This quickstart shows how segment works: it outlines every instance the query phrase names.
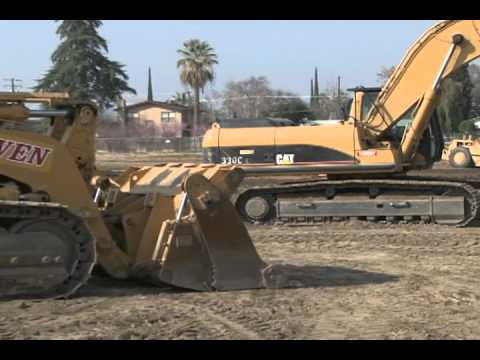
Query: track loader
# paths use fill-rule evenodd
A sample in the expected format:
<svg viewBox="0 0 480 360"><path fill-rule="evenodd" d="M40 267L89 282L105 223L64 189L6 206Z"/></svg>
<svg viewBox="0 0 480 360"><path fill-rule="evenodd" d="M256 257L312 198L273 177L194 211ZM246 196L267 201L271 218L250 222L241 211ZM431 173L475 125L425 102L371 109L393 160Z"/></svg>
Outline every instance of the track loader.
<svg viewBox="0 0 480 360"><path fill-rule="evenodd" d="M203 145L205 161L212 163L234 164L243 168L248 176L299 175L306 179L279 185L248 188L234 198L236 206L245 219L258 223L278 222L303 224L354 219L378 222L418 222L465 226L477 219L480 202L477 191L467 183L444 179L432 180L405 175L409 170L430 168L434 162L440 160L443 146L443 137L436 115L436 106L441 95L440 86L443 80L457 70L480 56L480 20L450 20L439 22L429 29L412 45L383 88L355 87L349 113L345 119L318 124L291 126L280 124L272 126L266 121L249 122L236 119L214 123L204 137ZM307 175L321 175L327 179L307 179Z"/></svg>
<svg viewBox="0 0 480 360"><path fill-rule="evenodd" d="M72 102L66 94L46 93L0 93L0 297L69 297L87 281L95 264L100 265L109 276L119 279L135 279L161 285L169 285L201 291L246 289L263 287L262 272L266 265L259 256L243 223L229 200L229 196L243 179L243 170L230 166L166 163L151 167L131 168L114 178L107 177L95 168L95 134L97 110L93 104Z"/></svg>

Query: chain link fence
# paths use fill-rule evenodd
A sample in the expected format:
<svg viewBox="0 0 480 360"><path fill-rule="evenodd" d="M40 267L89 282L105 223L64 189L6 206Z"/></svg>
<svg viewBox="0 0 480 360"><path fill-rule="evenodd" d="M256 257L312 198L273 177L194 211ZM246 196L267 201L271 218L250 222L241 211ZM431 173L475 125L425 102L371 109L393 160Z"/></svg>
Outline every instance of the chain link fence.
<svg viewBox="0 0 480 360"><path fill-rule="evenodd" d="M145 153L152 152L156 153L161 152L190 153L200 153L202 150L201 146L202 142L202 137L176 137L172 138L158 137L124 138L96 138L96 144L97 150L115 153Z"/></svg>

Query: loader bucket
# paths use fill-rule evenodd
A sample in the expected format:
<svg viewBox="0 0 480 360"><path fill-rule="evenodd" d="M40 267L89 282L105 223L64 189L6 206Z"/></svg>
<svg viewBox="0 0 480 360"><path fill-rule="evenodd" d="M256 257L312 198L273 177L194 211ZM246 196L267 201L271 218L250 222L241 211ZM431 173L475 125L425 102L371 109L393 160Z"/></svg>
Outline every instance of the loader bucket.
<svg viewBox="0 0 480 360"><path fill-rule="evenodd" d="M131 275L135 278L159 286L171 285L181 288L200 291L210 291L214 290L212 286L212 278L213 274L210 260L202 239L197 232L193 231L193 223L183 218L181 222L177 222L169 220L164 222L161 229L156 248L152 257L151 261L137 264L133 267Z"/></svg>
<svg viewBox="0 0 480 360"><path fill-rule="evenodd" d="M126 197L105 213L124 229L125 248L132 260L129 276L161 286L167 284L182 288L200 291L253 289L264 287L262 273L266 265L258 255L246 228L229 197L242 181L244 174L242 170L233 166L218 166L207 164L178 164L174 163L132 169L114 181ZM111 229L116 227L110 224Z"/></svg>
<svg viewBox="0 0 480 360"><path fill-rule="evenodd" d="M204 239L213 270L213 278L212 287L218 290L233 290L263 288L262 271L266 266L258 254L244 224L230 200L216 187L200 174L193 174L187 178L184 184L184 188Z"/></svg>
<svg viewBox="0 0 480 360"><path fill-rule="evenodd" d="M142 272L144 277L148 277L151 281L164 283L183 288L201 291L220 290L218 291L263 288L263 282L262 271L266 266L257 253L255 248L244 224L227 196L201 174L192 174L187 177L184 183L184 202L190 206L190 215L183 217L178 216L175 221L169 220L163 223L152 259L152 263L144 267L143 272L137 267L136 271L138 276ZM233 172L232 177L239 175Z"/></svg>
<svg viewBox="0 0 480 360"><path fill-rule="evenodd" d="M202 291L210 291L214 290L213 284L213 270L211 261L204 241L201 234L196 230L193 222L183 218L182 221L177 223L172 221L167 221L162 225L160 246L164 247L161 251L162 257L158 271L152 272L156 275L156 280L162 283L176 286L181 288Z"/></svg>

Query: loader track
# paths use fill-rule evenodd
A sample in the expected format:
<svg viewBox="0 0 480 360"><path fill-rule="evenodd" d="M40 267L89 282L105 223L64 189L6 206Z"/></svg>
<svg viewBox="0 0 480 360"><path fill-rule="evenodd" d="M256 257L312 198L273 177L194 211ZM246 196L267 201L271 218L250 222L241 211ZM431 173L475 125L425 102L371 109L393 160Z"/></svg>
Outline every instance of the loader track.
<svg viewBox="0 0 480 360"><path fill-rule="evenodd" d="M450 196L463 196L466 201L464 218L451 226L464 227L479 220L480 214L480 193L476 185L444 179L437 181L406 178L400 178L395 180L381 179L335 180L326 180L288 183L272 186L254 186L240 191L232 198L238 211L246 221L256 224L277 225L310 225L333 222L364 221L375 223L399 223L403 224L414 223L436 223L434 218L426 216L371 216L344 216L340 214L333 216L277 216L276 200L281 196L293 196L301 199L310 197L325 196L326 191L333 191L332 202L337 199L337 192L350 191L356 195L361 194L354 192L360 190L367 193L372 188L380 189L387 192L395 193L396 196L413 191L425 195L434 194L442 198ZM255 197L261 197L267 200L270 204L269 216L264 219L253 219L246 213L246 202Z"/></svg>
<svg viewBox="0 0 480 360"><path fill-rule="evenodd" d="M31 231L49 231L47 226L52 226L53 230L64 229L69 235L62 238L68 250L64 262L68 257L69 261L65 266L70 269L65 271L65 275L62 281L47 287L43 285L38 287L32 286L31 291L21 291L17 295L14 290L17 286L16 279L2 280L0 284L7 287L0 291L0 296L8 298L15 297L19 295L23 297L48 298L65 298L70 296L88 281L96 260L95 241L94 237L82 219L74 214L61 204L18 201L0 201L0 219L3 234L16 235ZM19 241L19 250L18 262L21 264L17 267L8 266L8 272L16 271L22 268L22 245ZM42 272L38 277L38 284L44 282L49 275ZM28 266L39 266L36 262ZM16 248L8 250L15 252ZM38 230L39 223L42 229ZM11 285L12 289L7 288Z"/></svg>

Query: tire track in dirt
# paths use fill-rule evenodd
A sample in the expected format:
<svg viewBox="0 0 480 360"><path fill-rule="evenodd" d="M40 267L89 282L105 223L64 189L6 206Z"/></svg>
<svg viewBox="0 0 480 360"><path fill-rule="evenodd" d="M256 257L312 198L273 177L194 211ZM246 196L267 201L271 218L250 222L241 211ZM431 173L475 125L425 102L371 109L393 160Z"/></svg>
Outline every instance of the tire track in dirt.
<svg viewBox="0 0 480 360"><path fill-rule="evenodd" d="M202 309L202 315L220 323L241 336L242 339L251 340L261 340L260 335L253 331L244 327L244 326L237 322L230 320L224 316L214 313L213 313L207 309Z"/></svg>
<svg viewBox="0 0 480 360"><path fill-rule="evenodd" d="M231 309L227 310L219 302L214 300L213 304L208 301L201 301L175 300L179 307L189 307L195 310L195 313L200 317L196 320L209 328L213 327L214 328L220 324L220 325L236 335L241 339L252 340L261 340L262 338L258 333L247 326L242 321L238 321L238 319L233 319L224 314L227 312L233 313ZM211 307L215 309L215 312L211 311Z"/></svg>
<svg viewBox="0 0 480 360"><path fill-rule="evenodd" d="M295 304L303 303L303 299L296 300L286 298L282 290L263 289L251 291L238 291L231 293L215 293L214 298L210 296L197 296L180 299L181 306L194 306L199 317L208 327L215 327L218 323L232 331L233 338L248 339L280 339L291 338L298 332L299 322L290 320Z"/></svg>
<svg viewBox="0 0 480 360"><path fill-rule="evenodd" d="M89 298L87 301L78 299L62 300L22 301L14 301L10 304L15 307L21 309L19 314L14 318L9 319L5 324L13 336L17 338L50 338L46 335L50 333L55 333L64 328L75 328L78 332L80 325L84 322L89 323L97 312L102 314L109 305L109 298L105 298L92 301ZM103 308L99 306L103 304L107 305Z"/></svg>
<svg viewBox="0 0 480 360"><path fill-rule="evenodd" d="M10 340L15 339L15 331L12 331L12 330L8 324L9 323L4 323L4 318L0 318L0 340Z"/></svg>

